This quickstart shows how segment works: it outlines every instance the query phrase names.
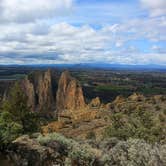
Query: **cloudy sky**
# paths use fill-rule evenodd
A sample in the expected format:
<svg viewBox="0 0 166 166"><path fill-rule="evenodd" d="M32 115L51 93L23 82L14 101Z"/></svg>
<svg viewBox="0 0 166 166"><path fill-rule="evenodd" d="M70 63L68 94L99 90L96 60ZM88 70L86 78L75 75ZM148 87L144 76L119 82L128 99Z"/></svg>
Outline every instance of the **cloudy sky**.
<svg viewBox="0 0 166 166"><path fill-rule="evenodd" d="M100 63L123 64L149 64L166 65L166 0L0 0L0 64L54 64L65 63L69 64L78 63Z"/></svg>

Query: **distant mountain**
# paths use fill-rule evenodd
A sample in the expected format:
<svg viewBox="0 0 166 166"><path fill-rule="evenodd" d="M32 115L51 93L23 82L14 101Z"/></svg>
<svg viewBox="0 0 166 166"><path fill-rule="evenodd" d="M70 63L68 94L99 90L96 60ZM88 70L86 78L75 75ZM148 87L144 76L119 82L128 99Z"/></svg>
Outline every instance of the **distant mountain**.
<svg viewBox="0 0 166 166"><path fill-rule="evenodd" d="M61 68L86 68L103 69L118 69L122 70L120 69L127 70L162 70L166 71L166 65L158 65L154 64L142 65L135 65L121 64L117 64L101 63L81 63L77 64L41 64L25 65L0 65L0 67L5 67L3 66L12 67L22 67L27 66L25 67L30 67L39 68L37 67L43 68L47 68L49 67L54 68L52 67Z"/></svg>
<svg viewBox="0 0 166 166"><path fill-rule="evenodd" d="M79 67L83 68L81 67L87 68L85 67L98 68L108 68L123 69L165 69L166 71L166 65L156 65L152 64L146 65L133 65L121 64L117 64L101 63L84 63L80 64L77 64L72 66L79 68Z"/></svg>

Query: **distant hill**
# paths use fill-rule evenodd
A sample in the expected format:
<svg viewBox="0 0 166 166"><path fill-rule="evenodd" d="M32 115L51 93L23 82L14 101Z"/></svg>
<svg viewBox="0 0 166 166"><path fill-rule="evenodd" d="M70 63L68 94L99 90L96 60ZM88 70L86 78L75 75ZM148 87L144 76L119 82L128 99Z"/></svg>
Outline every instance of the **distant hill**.
<svg viewBox="0 0 166 166"><path fill-rule="evenodd" d="M158 65L154 64L142 65L133 65L121 64L117 64L101 63L81 63L77 64L41 64L25 65L0 65L0 67L22 67L27 66L25 67L30 67L39 68L37 67L44 68L52 67L61 68L87 68L104 69L113 69L120 70L118 69L123 70L121 69L126 70L157 70L166 71L166 65Z"/></svg>

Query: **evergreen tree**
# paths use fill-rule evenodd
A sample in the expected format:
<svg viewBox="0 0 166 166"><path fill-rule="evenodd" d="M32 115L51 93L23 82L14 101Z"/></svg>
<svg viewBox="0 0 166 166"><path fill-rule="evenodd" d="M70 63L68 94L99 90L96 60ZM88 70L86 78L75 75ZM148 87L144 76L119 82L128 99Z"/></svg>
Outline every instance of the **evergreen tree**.
<svg viewBox="0 0 166 166"><path fill-rule="evenodd" d="M15 84L11 89L8 100L4 101L2 105L2 108L0 114L0 139L1 139L3 143L5 143L9 142L14 139L18 136L22 134L27 134L35 132L39 129L37 113L31 112L27 105L27 98L20 86L19 83L15 83Z"/></svg>

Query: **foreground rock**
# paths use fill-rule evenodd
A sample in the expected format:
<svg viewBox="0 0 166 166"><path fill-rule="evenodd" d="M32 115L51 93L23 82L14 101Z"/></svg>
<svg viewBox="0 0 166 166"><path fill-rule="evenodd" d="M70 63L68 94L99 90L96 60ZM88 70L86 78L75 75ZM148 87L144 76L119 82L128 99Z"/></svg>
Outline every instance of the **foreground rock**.
<svg viewBox="0 0 166 166"><path fill-rule="evenodd" d="M15 165L20 166L53 166L57 165L61 166L69 166L67 165L74 166L112 166L110 165L119 166L126 166L131 165L136 166L140 166L144 165L149 166L164 166L166 163L166 150L165 152L166 145L162 145L158 144L152 145L147 143L143 140L139 139L130 139L126 141L121 141L115 138L106 139L98 141L93 141L79 142L72 139L67 138L57 133L53 133L46 136L41 136L32 139L28 136L23 136L19 138L13 142L10 148L9 155Z"/></svg>
<svg viewBox="0 0 166 166"><path fill-rule="evenodd" d="M63 72L60 78L58 86L58 89L56 97L56 106L58 111L71 110L77 110L81 109L85 107L85 103L83 93L82 88L79 82L74 78L70 75L68 71L64 71L66 72Z"/></svg>
<svg viewBox="0 0 166 166"><path fill-rule="evenodd" d="M86 144L86 148L82 145L74 140L68 139L63 136L56 133L53 133L53 134L45 136L40 136L37 138L33 138L33 139L26 135L20 137L13 141L9 149L8 150L8 155L11 161L17 166L53 166L57 165L58 166L62 165L85 166L89 166L90 163L95 166L97 166L97 159L95 153L96 149L91 148L91 146L87 145Z"/></svg>
<svg viewBox="0 0 166 166"><path fill-rule="evenodd" d="M51 147L42 146L34 139L30 139L28 135L27 137L26 135L20 137L14 141L13 142L10 147L8 151L9 157L17 166L53 166L53 164L61 164L62 162L62 155L59 154L58 151L56 151L50 148Z"/></svg>

